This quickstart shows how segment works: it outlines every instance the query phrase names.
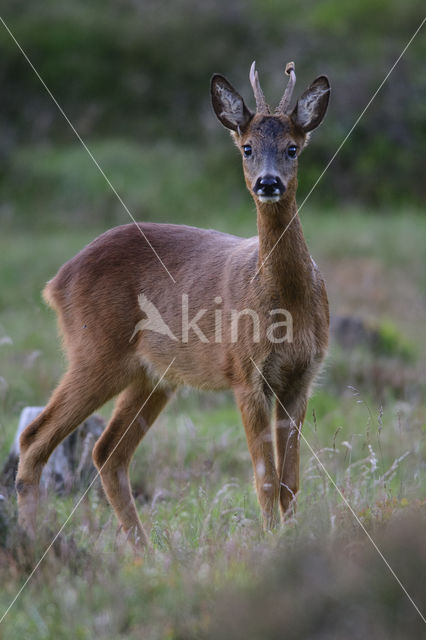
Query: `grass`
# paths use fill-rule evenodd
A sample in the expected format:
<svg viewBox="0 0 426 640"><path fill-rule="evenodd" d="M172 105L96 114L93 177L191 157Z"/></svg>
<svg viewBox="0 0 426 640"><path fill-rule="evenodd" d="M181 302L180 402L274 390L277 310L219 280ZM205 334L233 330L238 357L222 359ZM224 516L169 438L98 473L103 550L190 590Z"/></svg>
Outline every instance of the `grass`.
<svg viewBox="0 0 426 640"><path fill-rule="evenodd" d="M206 152L200 148L163 141L148 146L121 139L105 139L90 141L89 145L94 156L136 219L163 222L173 220L208 227L217 223L217 212L222 211L221 220L224 230L247 229L245 197L238 165L229 148L229 142L223 132L219 142ZM79 143L65 145L20 147L12 156L6 179L0 183L0 196L4 202L0 217L5 224L18 221L28 227L50 231L59 225L79 229L87 225L95 227L126 223L130 220L118 200ZM209 201L206 207L206 193Z"/></svg>
<svg viewBox="0 0 426 640"><path fill-rule="evenodd" d="M61 535L61 542L50 552L4 623L4 637L111 638L181 638L202 637L216 621L215 604L223 589L254 586L266 568L284 553L299 554L299 549L315 544L327 555L336 545L357 546L368 553L365 542L353 519L304 445L302 463L302 490L298 514L285 530L266 535L262 533L243 434L236 414L224 396L214 400L208 396L195 399L179 398L175 407L159 421L137 453L132 474L141 516L147 525L154 552L141 563L116 536L115 523L100 491L92 488ZM317 410L316 422L309 418L304 433L371 534L376 538L391 521L421 512L421 453L417 447L421 436L414 420L396 417L393 406L384 416L372 416L356 397L337 407L330 397L321 405L314 396L310 405ZM51 495L43 513L43 528L37 550L20 551L15 541L7 541L0 557L3 585L0 601L5 609L30 569L69 514L78 497L56 498ZM384 588L396 594L383 564ZM396 464L389 475L394 456L399 457L409 449L409 458ZM334 439L333 430L341 422L346 430ZM389 561L397 560L399 549L393 548ZM368 585L367 568L363 577Z"/></svg>
<svg viewBox="0 0 426 640"><path fill-rule="evenodd" d="M355 608L347 613L348 624L356 625L356 602L363 603L362 586L376 598L366 614L366 636L376 612L392 620L392 610L401 610L413 626L411 605L380 562L370 576L368 542L307 446L302 444L301 487L297 513L285 529L266 534L262 533L244 432L230 394L189 393L183 390L160 418L135 455L131 473L138 507L154 548L151 557L136 560L117 534L115 520L96 482L0 627L1 638L111 638L178 639L232 637L233 610L246 631L246 637L281 637L283 621L271 611L266 616L273 627L257 632L252 593L264 594L266 580L285 602L292 602L289 590L294 575L304 603L324 597L319 610L330 611L330 598L338 603L339 593L328 594L326 584L312 594L309 576L299 577L305 554L312 569L342 585L342 606L349 601L354 544L362 559L356 573ZM368 531L386 547L390 564L396 563L404 575L405 587L421 600L421 591L413 573L404 571L401 553L412 567L410 549L425 548L409 530L387 539L385 534L400 522L422 519L425 505L424 388L416 376L425 364L424 324L419 321L419 309L424 307L424 254L426 221L414 212L389 212L378 217L361 210L326 212L305 207L302 218L310 249L326 275L333 313L361 314L382 329L387 351L377 356L360 347L348 352L332 344L329 362L309 405L304 435ZM86 226L72 223L64 228L6 225L1 238L0 313L0 459L4 459L14 435L20 411L25 405L45 403L63 368L53 314L42 305L40 289L62 263L105 228L96 219ZM78 494L61 497L50 495L44 506L38 547L29 550L16 536L14 497L0 504L0 617L79 498ZM206 220L197 220L193 211L174 220L246 233L254 233L254 220L244 205L235 220L228 217L230 205L218 216L212 203L207 208ZM397 638L398 621L384 636ZM393 385L394 372L403 377L404 385ZM298 611L296 620L311 619L308 614ZM340 637L353 637L340 627ZM323 563L318 570L313 558Z"/></svg>

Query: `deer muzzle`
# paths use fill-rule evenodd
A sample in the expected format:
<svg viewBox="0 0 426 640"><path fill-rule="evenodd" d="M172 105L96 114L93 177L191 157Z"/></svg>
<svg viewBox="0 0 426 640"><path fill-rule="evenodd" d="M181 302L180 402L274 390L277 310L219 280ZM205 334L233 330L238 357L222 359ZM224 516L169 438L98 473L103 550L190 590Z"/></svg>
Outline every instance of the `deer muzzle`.
<svg viewBox="0 0 426 640"><path fill-rule="evenodd" d="M261 202L268 202L270 203L277 202L285 192L286 188L281 179L278 176L266 175L258 178L253 188L254 195L258 197Z"/></svg>

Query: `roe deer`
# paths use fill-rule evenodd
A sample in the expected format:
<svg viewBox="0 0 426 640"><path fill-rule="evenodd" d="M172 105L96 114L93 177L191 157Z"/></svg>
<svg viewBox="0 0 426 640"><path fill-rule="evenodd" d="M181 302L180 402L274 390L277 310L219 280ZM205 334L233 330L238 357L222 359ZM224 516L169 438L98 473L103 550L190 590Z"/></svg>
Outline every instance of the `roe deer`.
<svg viewBox="0 0 426 640"><path fill-rule="evenodd" d="M136 546L148 543L132 497L128 473L129 463L137 446L179 384L213 390L232 389L241 413L254 470L257 493L266 529L276 524L278 505L283 519L299 487L299 442L310 386L327 349L329 316L325 285L305 243L295 203L298 158L312 130L320 124L328 106L330 87L326 76L318 77L289 110L295 77L293 62L287 65L288 85L273 115L265 100L253 62L250 74L257 109L250 112L240 95L221 74L211 77L212 105L219 120L230 132L242 155L245 182L256 204L258 237L244 239L215 231L168 224L140 223L121 226L104 233L63 266L45 288L44 297L57 313L69 366L44 411L23 432L20 442L20 459L16 482L20 523L30 534L34 533L41 471L55 447L95 410L120 392L111 420L92 451L107 496L125 532ZM280 400L276 404L275 451L272 437L271 418L274 395ZM286 313L286 321L268 327L273 313ZM161 321L157 331L152 316L152 309ZM156 259L153 250L167 263L167 269ZM284 332L292 320L292 337Z"/></svg>

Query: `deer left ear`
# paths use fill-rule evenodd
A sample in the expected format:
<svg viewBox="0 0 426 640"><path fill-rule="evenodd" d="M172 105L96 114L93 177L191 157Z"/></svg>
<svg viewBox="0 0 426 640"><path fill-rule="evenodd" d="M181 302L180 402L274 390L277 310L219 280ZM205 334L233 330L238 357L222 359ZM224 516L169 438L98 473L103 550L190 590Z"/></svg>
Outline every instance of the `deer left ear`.
<svg viewBox="0 0 426 640"><path fill-rule="evenodd" d="M234 131L242 131L246 128L253 116L252 112L247 108L242 97L222 75L214 74L211 80L211 90L212 104L217 117L225 127Z"/></svg>
<svg viewBox="0 0 426 640"><path fill-rule="evenodd" d="M325 115L328 105L330 93L330 85L327 76L320 76L315 80L299 99L290 117L298 128L307 133L319 126Z"/></svg>

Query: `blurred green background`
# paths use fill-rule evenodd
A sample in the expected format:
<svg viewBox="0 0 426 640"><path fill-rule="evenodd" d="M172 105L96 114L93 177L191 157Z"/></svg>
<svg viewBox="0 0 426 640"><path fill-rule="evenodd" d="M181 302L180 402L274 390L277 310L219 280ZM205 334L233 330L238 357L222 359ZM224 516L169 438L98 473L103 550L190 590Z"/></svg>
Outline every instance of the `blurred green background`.
<svg viewBox="0 0 426 640"><path fill-rule="evenodd" d="M275 106L283 93L285 62L296 61L297 95L320 73L330 76L332 95L327 116L300 160L298 199L301 203L422 20L424 4L417 0L301 0L215 0L91 0L3 0L0 13L136 219L192 224L245 235L256 234L256 211L244 185L238 153L210 107L209 80L213 72L224 73L253 107L248 71L255 58L267 100ZM116 541L113 516L100 491L91 491L6 621L4 638L206 638L215 619L215 597L226 588L252 585L256 594L262 589L263 564L286 561L282 579L271 578L272 589L289 603L295 596L286 575L299 570L306 603L322 597L319 616L337 597L324 565L336 576L347 559L341 584L352 583L350 559L356 547L366 559L365 537L306 447L302 444L301 487L297 513L284 530L263 536L243 428L230 394L188 394L184 389L161 417L135 455L132 476L138 508L153 545L153 554L142 567ZM309 248L325 276L334 322L329 356L309 404L304 434L368 531L376 538L391 521L403 522L408 512L416 519L414 529L422 532L425 502L426 364L426 235L424 159L426 136L426 37L422 29L303 208L301 218ZM42 303L40 291L62 263L110 226L130 222L127 214L7 32L0 23L0 469L10 447L22 407L45 404L64 368L53 313ZM390 574L369 573L369 559L353 596L363 603L363 637L377 637L377 624L385 637L406 638L407 618L414 629L420 619ZM4 514L0 508L0 617L29 573L27 549L23 553L16 532L14 493L10 493ZM79 498L78 492L46 501L39 549L40 555ZM404 571L406 550L412 548L413 567L426 547L420 533L418 539L398 535L387 543L391 565L397 557ZM348 613L335 637L356 637L360 616L348 594ZM323 563L304 574L305 547L318 544ZM404 583L420 604L422 584L403 574ZM268 637L282 637L282 619L273 615ZM304 609L294 619L294 624L318 625Z"/></svg>
<svg viewBox="0 0 426 640"><path fill-rule="evenodd" d="M283 2L279 0L204 0L180 0L169 3L153 0L32 1L3 0L3 16L23 48L136 217L159 220L193 220L201 224L213 212L246 206L246 197L238 166L226 136L213 116L209 98L209 78L214 71L224 73L243 94L250 105L254 104L247 74L252 60L256 59L264 91L272 104L278 103L285 84L284 67L288 59L296 60L298 94L319 74L328 74L332 85L332 98L327 118L301 162L299 199L308 191L420 22L423 5L419 0L372 0ZM2 26L0 33L0 82L2 89L0 156L0 222L38 226L46 223L106 224L126 222L125 214L102 180L14 42ZM382 213L390 206L423 206L425 190L422 156L426 140L426 75L424 71L426 40L420 33L356 129L310 201L318 206L367 205Z"/></svg>

